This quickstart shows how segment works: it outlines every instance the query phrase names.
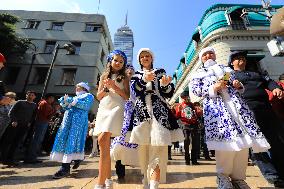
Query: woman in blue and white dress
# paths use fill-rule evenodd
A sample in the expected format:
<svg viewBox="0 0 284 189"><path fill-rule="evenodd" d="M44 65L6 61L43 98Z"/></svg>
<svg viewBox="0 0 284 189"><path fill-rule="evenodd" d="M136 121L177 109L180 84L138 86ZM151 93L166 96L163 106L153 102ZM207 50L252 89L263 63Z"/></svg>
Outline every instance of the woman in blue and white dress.
<svg viewBox="0 0 284 189"><path fill-rule="evenodd" d="M56 179L61 178L67 176L70 172L70 162L75 161L73 168L78 168L79 164L84 158L84 150L86 137L88 130L88 113L94 101L94 96L89 92L90 88L87 83L81 82L76 85L76 97L69 97L67 94L59 99L60 105L67 111L65 111L62 123L57 133L51 154L50 156L51 160L62 162L62 166L60 170L52 177Z"/></svg>
<svg viewBox="0 0 284 189"><path fill-rule="evenodd" d="M139 163L141 170L144 175L144 181L143 179L144 188L148 188L149 184L151 189L157 189L162 176L166 171L166 167L163 166L167 160L167 154L168 146L173 142L185 140L184 139L183 133L178 124L176 119L171 111L166 99L171 98L174 92L174 86L171 82L171 77L167 76L164 69L153 69L154 56L153 52L148 48L143 48L139 50L137 57L138 61L141 67L141 71L136 71L135 75L131 77L131 90L133 90L135 94L135 104L130 123L129 132L131 130L130 143L135 143L139 145L138 149L139 157Z"/></svg>
<svg viewBox="0 0 284 189"><path fill-rule="evenodd" d="M265 151L270 148L270 146L257 125L253 114L243 100L241 94L244 90L243 86L239 81L234 79L234 73L232 69L216 63L216 57L214 49L210 47L208 47L201 50L199 54L199 58L202 63L202 66L193 77L190 83L190 89L196 96L203 97L204 123L206 135L206 142L209 150L216 150L216 164L218 188L227 189L233 188L233 185L238 185L242 188L250 188L245 182L246 174L246 169L248 161L248 149L251 147L255 153ZM225 78L225 75L230 76L228 82Z"/></svg>

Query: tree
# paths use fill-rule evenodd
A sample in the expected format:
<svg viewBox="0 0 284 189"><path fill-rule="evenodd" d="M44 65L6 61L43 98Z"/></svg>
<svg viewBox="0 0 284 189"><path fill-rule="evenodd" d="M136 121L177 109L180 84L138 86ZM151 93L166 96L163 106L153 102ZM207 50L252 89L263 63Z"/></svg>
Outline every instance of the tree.
<svg viewBox="0 0 284 189"><path fill-rule="evenodd" d="M30 39L23 38L17 35L15 31L16 26L14 25L21 20L17 17L9 14L3 13L4 14L0 14L0 52L4 54L7 57L13 55L11 54L15 54L19 55L24 54L29 47L30 43Z"/></svg>

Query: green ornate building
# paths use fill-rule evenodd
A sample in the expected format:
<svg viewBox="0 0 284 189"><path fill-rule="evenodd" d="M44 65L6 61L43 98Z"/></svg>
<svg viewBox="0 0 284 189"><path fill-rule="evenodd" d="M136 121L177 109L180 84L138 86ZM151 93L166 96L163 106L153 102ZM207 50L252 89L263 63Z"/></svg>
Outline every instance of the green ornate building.
<svg viewBox="0 0 284 189"><path fill-rule="evenodd" d="M176 92L170 101L171 104L177 100L180 94L188 85L192 75L201 65L198 59L198 54L200 50L206 47L211 46L215 49L218 63L223 64L227 64L229 54L233 51L240 50L247 50L248 52L250 67L261 71L267 71L271 78L277 79L280 74L284 73L284 57L272 57L266 44L274 37L269 34L270 21L267 19L265 9L260 5L234 4L217 4L208 8L203 15L185 50L184 56L181 58L179 63L173 76L176 88ZM271 8L270 12L273 14L278 9L283 6L276 5ZM190 94L192 101L196 101L201 100L191 94Z"/></svg>

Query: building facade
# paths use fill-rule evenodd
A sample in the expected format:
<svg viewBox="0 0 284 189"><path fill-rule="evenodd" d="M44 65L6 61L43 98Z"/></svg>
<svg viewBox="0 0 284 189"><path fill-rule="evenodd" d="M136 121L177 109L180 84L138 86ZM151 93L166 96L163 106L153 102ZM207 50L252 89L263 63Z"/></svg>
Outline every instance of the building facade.
<svg viewBox="0 0 284 189"><path fill-rule="evenodd" d="M113 45L107 23L104 15L94 14L63 13L57 12L26 11L16 10L2 10L0 13L6 13L18 16L21 20L16 27L17 34L23 37L30 39L32 43L31 48L27 50L26 54L22 57L13 57L8 60L7 66L4 70L4 80L8 86L9 90L17 92L19 94L23 93L27 90L33 90L40 94L42 92L49 67L52 61L54 48L58 44L59 48L50 77L50 79L46 89L46 93L51 93L57 96L61 96L65 94L75 95L75 90L74 85L82 81L88 82L91 87L91 92L95 95L97 91L97 87L100 76L104 69L107 62L106 57L109 52L113 49ZM71 53L62 48L66 44L71 44L75 47L75 52ZM92 110L95 114L98 106L98 101L97 99Z"/></svg>
<svg viewBox="0 0 284 189"><path fill-rule="evenodd" d="M133 33L132 31L127 24L127 16L126 14L125 25L121 27L120 27L114 35L114 48L117 49L121 50L126 53L127 59L127 63L131 65L133 65L133 56L134 40Z"/></svg>
<svg viewBox="0 0 284 189"><path fill-rule="evenodd" d="M201 65L201 63L198 59L198 54L201 49L210 46L214 48L216 52L217 63L227 65L229 55L232 51L241 50L248 50L249 63L251 68L263 72L267 72L271 78L277 80L279 76L284 72L283 57L272 57L268 48L267 43L274 38L270 35L269 30L270 22L265 16L266 14L261 5L229 4L216 4L206 10L197 27L185 51L185 56L181 58L180 62L173 76L176 88L176 92L170 101L172 105L179 97L179 96L189 84L191 77ZM277 9L283 6L272 6L271 14L275 13ZM199 101L200 99L190 93L191 101Z"/></svg>

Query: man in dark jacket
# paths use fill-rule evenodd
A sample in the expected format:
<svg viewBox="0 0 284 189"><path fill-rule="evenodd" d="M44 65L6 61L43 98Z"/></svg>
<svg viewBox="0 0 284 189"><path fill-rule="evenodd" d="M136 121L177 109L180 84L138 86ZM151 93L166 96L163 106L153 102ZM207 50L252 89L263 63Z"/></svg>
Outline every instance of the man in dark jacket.
<svg viewBox="0 0 284 189"><path fill-rule="evenodd" d="M28 131L31 124L34 118L36 110L37 105L33 102L36 97L36 93L32 91L28 91L26 94L26 100L21 100L17 101L10 111L9 113L9 117L11 120L11 125L8 126L4 134L0 147L1 153L2 163L8 165L8 166L12 166L16 165L14 161L14 154L19 144L23 139L23 138Z"/></svg>
<svg viewBox="0 0 284 189"><path fill-rule="evenodd" d="M41 150L42 143L44 139L46 132L48 128L48 124L55 112L52 106L52 105L54 101L54 96L50 94L46 94L45 98L40 101L38 105L37 112L37 114L34 126L34 130L33 134L25 159L24 163L40 163L41 161L37 159L38 154Z"/></svg>
<svg viewBox="0 0 284 189"><path fill-rule="evenodd" d="M260 163L258 165L263 174L268 181L279 187L284 187L284 154L281 149L283 149L284 143L284 127L283 123L276 115L273 111L269 101L268 95L264 89L270 90L275 97L279 98L283 98L283 90L276 82L271 79L266 75L263 75L255 71L246 71L247 61L247 52L243 51L237 51L232 53L231 54L229 60L229 66L235 70L235 75L236 79L240 81L244 86L245 90L243 94L243 97L251 110L252 110L255 116L257 123L271 146L270 152L270 156L266 153L262 153L254 154L256 161ZM269 159L271 156L271 160Z"/></svg>

